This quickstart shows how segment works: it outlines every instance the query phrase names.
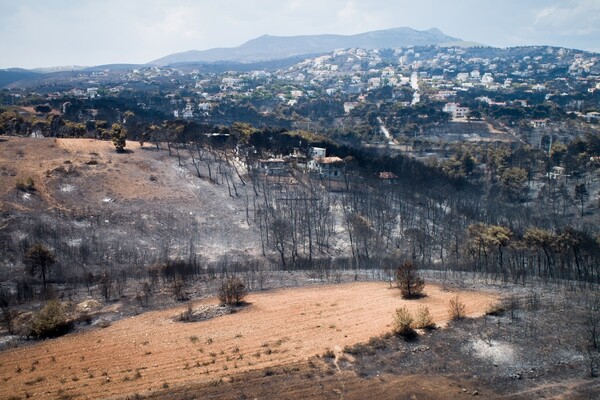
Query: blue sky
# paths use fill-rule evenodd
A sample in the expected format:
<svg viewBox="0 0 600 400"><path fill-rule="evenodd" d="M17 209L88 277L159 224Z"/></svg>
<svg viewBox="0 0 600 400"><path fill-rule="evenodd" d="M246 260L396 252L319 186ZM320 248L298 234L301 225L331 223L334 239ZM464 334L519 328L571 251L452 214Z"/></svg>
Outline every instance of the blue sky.
<svg viewBox="0 0 600 400"><path fill-rule="evenodd" d="M94 0L0 0L0 68L17 67L29 68L65 65L95 65L113 63L145 63L172 53L195 49L202 50L214 47L233 47L263 34L287 36L324 33L351 34L374 30L405 26L421 30L437 27L450 36L499 47L543 44L576 48L600 52L600 0L436 0L262 0Z"/></svg>

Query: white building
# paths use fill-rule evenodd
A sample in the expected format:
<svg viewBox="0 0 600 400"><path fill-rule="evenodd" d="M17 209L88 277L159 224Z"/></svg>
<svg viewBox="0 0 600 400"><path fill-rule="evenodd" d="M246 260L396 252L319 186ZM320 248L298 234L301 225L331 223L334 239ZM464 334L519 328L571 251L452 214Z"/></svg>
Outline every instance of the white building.
<svg viewBox="0 0 600 400"><path fill-rule="evenodd" d="M548 120L546 119L540 119L538 120L531 120L530 123L533 128L542 128L547 127L548 123Z"/></svg>
<svg viewBox="0 0 600 400"><path fill-rule="evenodd" d="M469 107L461 107L460 104L451 102L449 103L448 103L444 106L443 111L452 114L453 119L454 118L466 118L467 114L471 111Z"/></svg>

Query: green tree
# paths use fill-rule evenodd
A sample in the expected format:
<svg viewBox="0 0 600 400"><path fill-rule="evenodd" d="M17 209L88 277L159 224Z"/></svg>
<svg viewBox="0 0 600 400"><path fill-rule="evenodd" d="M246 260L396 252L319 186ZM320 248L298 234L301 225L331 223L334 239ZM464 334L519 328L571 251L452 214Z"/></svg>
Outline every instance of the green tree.
<svg viewBox="0 0 600 400"><path fill-rule="evenodd" d="M497 260L500 271L503 269L503 251L510 243L512 232L507 228L502 226L494 225L487 226L482 224L474 224L469 226L468 231L469 238L467 246L467 250L478 263L481 263L483 258L484 264L487 268L489 256L497 252Z"/></svg>
<svg viewBox="0 0 600 400"><path fill-rule="evenodd" d="M123 152L126 145L127 130L120 124L116 123L112 125L110 133L111 139L118 153L119 152Z"/></svg>
<svg viewBox="0 0 600 400"><path fill-rule="evenodd" d="M482 113L478 110L470 110L467 114L467 116L466 116L468 120L474 119L478 120L482 118Z"/></svg>
<svg viewBox="0 0 600 400"><path fill-rule="evenodd" d="M250 124L241 122L234 122L230 128L233 133L239 138L239 142L246 144L250 142L250 137L255 133L259 131Z"/></svg>
<svg viewBox="0 0 600 400"><path fill-rule="evenodd" d="M51 107L49 105L45 104L46 105L38 105L34 107L34 110L39 113L48 113L51 111Z"/></svg>
<svg viewBox="0 0 600 400"><path fill-rule="evenodd" d="M44 290L46 289L47 277L50 268L56 261L56 257L48 247L40 243L36 243L28 248L24 256L24 261L26 265L28 273L33 276L37 275L41 275L43 283Z"/></svg>
<svg viewBox="0 0 600 400"><path fill-rule="evenodd" d="M507 197L514 200L518 200L523 198L525 193L526 188L527 176L527 171L521 168L517 167L512 167L505 170L501 175L501 186L503 191Z"/></svg>

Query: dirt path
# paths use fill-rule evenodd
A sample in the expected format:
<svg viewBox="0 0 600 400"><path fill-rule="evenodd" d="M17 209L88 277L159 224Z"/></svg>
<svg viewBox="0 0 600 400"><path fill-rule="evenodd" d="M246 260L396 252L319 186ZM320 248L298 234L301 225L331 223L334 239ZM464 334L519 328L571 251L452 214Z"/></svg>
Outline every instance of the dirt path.
<svg viewBox="0 0 600 400"><path fill-rule="evenodd" d="M202 322L192 323L173 322L173 317L182 311L184 307L149 313L119 321L104 329L67 336L0 353L0 398L29 395L33 398L56 398L63 394L82 398L104 398L131 393L145 393L192 382L209 381L248 371L305 360L311 356L367 340L371 337L389 332L394 310L403 305L413 310L422 305L428 306L435 321L442 324L447 318L447 303L457 292L444 291L436 286L426 286L427 296L419 300L407 301L401 299L397 290L390 289L386 283L356 283L350 284L278 290L248 295L249 306L239 312ZM491 294L473 292L459 292L470 316L481 315L494 298Z"/></svg>

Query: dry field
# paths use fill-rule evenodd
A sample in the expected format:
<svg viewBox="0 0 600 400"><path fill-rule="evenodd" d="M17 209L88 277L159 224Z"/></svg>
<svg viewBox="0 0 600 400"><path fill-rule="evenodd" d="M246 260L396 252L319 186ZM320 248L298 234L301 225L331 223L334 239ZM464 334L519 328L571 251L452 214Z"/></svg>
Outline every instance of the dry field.
<svg viewBox="0 0 600 400"><path fill-rule="evenodd" d="M130 152L118 154L111 142L92 139L80 139L24 138L6 137L0 139L0 173L3 179L0 183L0 195L5 198L7 194L13 191L17 180L29 177L33 178L36 188L48 207L73 209L80 205L80 195L85 195L87 204L100 204L109 203L105 199L124 201L131 200L153 200L170 201L190 198L192 187L188 185L167 167L171 166L170 157L163 152L153 151L153 145L147 144L143 148L136 142L128 141L126 148ZM16 209L28 208L27 198L22 198ZM1 208L10 209L16 205L3 203Z"/></svg>
<svg viewBox="0 0 600 400"><path fill-rule="evenodd" d="M73 334L0 353L0 398L61 398L109 398L136 394L147 395L160 390L220 380L231 380L243 373L302 362L329 349L339 353L344 346L366 341L370 338L390 331L394 309L404 305L413 310L422 305L428 306L435 321L443 325L446 320L449 299L458 294L467 307L468 316L480 316L496 297L488 293L461 291L446 291L437 286L426 286L426 297L409 301L401 299L398 291L383 283L353 283L340 285L285 289L252 294L247 297L249 305L238 312L201 322L185 323L172 320L186 307L147 313L119 321L106 328ZM215 303L213 299L194 303L194 307Z"/></svg>

